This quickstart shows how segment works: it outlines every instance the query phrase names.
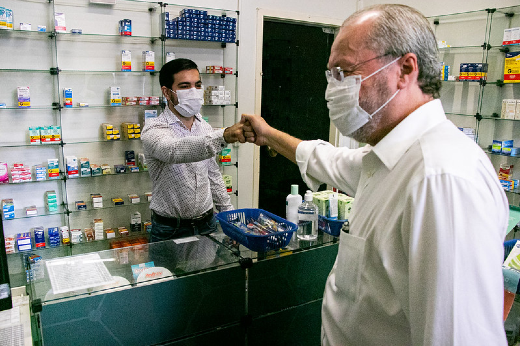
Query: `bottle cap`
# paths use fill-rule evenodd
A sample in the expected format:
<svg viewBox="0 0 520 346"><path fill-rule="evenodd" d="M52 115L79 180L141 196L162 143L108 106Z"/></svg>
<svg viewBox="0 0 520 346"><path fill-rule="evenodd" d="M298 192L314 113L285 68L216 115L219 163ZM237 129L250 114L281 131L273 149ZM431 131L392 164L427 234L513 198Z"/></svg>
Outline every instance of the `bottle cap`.
<svg viewBox="0 0 520 346"><path fill-rule="evenodd" d="M291 187L291 195L298 195L298 190L299 186L296 184L292 184Z"/></svg>
<svg viewBox="0 0 520 346"><path fill-rule="evenodd" d="M311 201L312 203L313 197L312 191L308 190L307 190L305 194L305 201Z"/></svg>

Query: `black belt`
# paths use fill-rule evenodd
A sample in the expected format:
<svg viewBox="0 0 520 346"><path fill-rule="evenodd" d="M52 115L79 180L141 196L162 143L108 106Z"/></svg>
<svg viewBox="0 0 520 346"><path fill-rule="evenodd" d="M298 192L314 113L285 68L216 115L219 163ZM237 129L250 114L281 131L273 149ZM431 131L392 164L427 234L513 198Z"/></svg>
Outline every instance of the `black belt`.
<svg viewBox="0 0 520 346"><path fill-rule="evenodd" d="M188 219L166 217L158 214L152 210L152 217L160 223L176 227L182 226L186 226L203 223L208 221L212 219L213 215L213 209L210 209L204 213L196 218Z"/></svg>

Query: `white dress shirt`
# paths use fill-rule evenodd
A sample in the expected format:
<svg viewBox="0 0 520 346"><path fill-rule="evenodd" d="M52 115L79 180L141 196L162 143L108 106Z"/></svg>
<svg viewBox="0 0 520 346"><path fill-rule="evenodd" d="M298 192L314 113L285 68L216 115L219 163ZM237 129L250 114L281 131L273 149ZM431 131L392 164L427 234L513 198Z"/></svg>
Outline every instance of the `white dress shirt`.
<svg viewBox="0 0 520 346"><path fill-rule="evenodd" d="M324 181L356 197L350 219L350 234L342 232L337 258L326 283L322 311L322 345L354 346L383 345L507 345L503 324L503 281L501 265L503 261L503 245L508 219L508 203L489 159L479 147L447 120L440 101L434 100L420 107L401 122L375 146L366 146L358 149L336 148L324 141L304 141L297 147L296 158L305 182L313 189Z"/></svg>
<svg viewBox="0 0 520 346"><path fill-rule="evenodd" d="M197 217L213 207L213 200L219 212L233 209L232 205L216 161L215 156L227 145L223 137L223 129L216 131L197 113L190 131L167 107L160 116L156 118L148 119L143 129L142 138L146 160L153 185L152 198L150 208L161 216L189 219Z"/></svg>

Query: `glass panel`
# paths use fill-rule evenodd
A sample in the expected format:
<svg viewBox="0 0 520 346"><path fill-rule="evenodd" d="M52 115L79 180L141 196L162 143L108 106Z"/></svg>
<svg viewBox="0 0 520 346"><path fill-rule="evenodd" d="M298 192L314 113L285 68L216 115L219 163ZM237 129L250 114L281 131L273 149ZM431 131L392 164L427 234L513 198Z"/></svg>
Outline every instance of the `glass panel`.
<svg viewBox="0 0 520 346"><path fill-rule="evenodd" d="M58 302L66 298L107 293L130 288L136 285L146 285L164 281L205 270L227 266L238 263L238 258L234 256L224 247L204 236L196 236L175 241L174 240L155 243L134 245L121 243L124 247L92 253L85 263L82 255L66 257L65 261L69 261L75 266L75 272L67 273L61 271L61 277L69 275L80 280L79 272L93 262L98 264L103 270L107 270L113 282L101 285L89 287L90 278L85 278L86 282L78 283L75 287L70 283L60 281L63 293L53 293L61 291L53 289L46 262L53 258L45 252L41 252L43 261L32 267L35 272L36 279L31 284L35 294L32 300L40 298L44 303ZM144 267L134 273L130 266L153 262L158 271L148 270ZM65 271L66 267L55 267ZM54 288L61 287L56 284ZM97 262L94 258L98 258Z"/></svg>
<svg viewBox="0 0 520 346"><path fill-rule="evenodd" d="M294 232L287 247L277 250L265 252L256 252L249 249L235 241L223 233L219 227L219 231L210 234L210 237L223 244L236 254L246 258L251 258L257 260L261 260L281 257L290 254L308 250L314 248L332 244L337 243L339 239L321 231L318 232L318 238L314 241L309 241L299 240Z"/></svg>
<svg viewBox="0 0 520 346"><path fill-rule="evenodd" d="M447 45L455 47L472 46L481 46L485 41L486 26L488 14L484 9L480 11L474 11L444 15L428 17L438 41L445 41ZM480 59L474 62L481 62L481 59ZM434 22L438 22L438 24L434 24ZM452 33L458 33L455 35Z"/></svg>

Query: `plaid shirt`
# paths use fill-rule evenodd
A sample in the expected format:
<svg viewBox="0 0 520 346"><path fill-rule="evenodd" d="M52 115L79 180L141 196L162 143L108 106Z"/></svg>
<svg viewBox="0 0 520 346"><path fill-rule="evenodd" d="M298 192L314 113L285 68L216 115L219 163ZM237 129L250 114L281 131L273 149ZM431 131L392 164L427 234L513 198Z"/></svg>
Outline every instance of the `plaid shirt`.
<svg viewBox="0 0 520 346"><path fill-rule="evenodd" d="M195 115L195 119L190 132L170 109L166 108L164 112L158 117L147 120L142 132L142 138L146 160L153 185L153 193L150 208L159 215L169 217L191 219L199 216L213 207L213 201L220 212L233 209L215 157L227 144L223 137L223 129L215 131L199 114Z"/></svg>

